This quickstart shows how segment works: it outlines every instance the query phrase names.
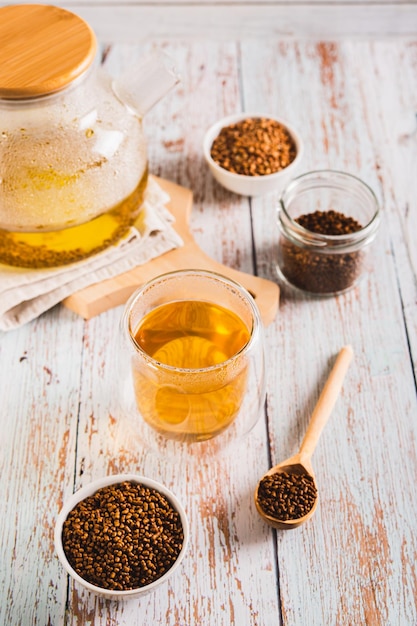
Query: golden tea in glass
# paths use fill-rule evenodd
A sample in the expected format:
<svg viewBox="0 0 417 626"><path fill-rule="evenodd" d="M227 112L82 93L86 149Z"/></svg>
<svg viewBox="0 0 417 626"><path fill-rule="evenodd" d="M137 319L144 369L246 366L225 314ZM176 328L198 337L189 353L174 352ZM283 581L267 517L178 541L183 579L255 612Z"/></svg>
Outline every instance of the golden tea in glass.
<svg viewBox="0 0 417 626"><path fill-rule="evenodd" d="M185 270L166 274L152 281L133 296L126 309L125 324L131 346L131 368L136 405L141 416L148 426L164 437L183 442L203 441L219 435L236 420L247 396L250 377L252 355L256 343L256 351L260 354L259 377L251 391L263 396L263 348L259 330L259 315L251 296L239 285L221 276L209 272Z"/></svg>
<svg viewBox="0 0 417 626"><path fill-rule="evenodd" d="M138 407L147 422L157 430L169 436L181 439L188 438L206 439L219 433L231 423L240 407L246 384L246 373L245 358L236 356L244 348L250 337L249 331L241 319L231 311L212 303L195 301L179 301L161 305L146 315L135 335L135 340L142 349L157 362L172 368L168 370L141 366L133 368L135 392ZM199 370L204 370L203 376Z"/></svg>

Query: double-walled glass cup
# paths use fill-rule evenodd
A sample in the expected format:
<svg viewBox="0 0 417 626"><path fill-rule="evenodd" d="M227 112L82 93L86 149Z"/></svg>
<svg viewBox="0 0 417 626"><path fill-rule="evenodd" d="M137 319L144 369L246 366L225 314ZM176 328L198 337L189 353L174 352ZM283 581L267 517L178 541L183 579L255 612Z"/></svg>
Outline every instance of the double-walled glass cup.
<svg viewBox="0 0 417 626"><path fill-rule="evenodd" d="M121 367L124 374L124 406L129 418L133 419L142 440L146 446L166 452L189 451L192 447L202 449L201 443L214 442L210 448L217 450L231 441L248 433L258 420L265 398L264 353L263 328L258 309L251 295L239 284L221 275L201 270L181 270L162 275L150 281L135 292L126 305L122 320L122 330L125 348Z"/></svg>
<svg viewBox="0 0 417 626"><path fill-rule="evenodd" d="M283 281L300 290L318 296L329 296L342 293L354 287L359 279L366 271L368 267L370 245L376 236L380 220L378 201L372 189L358 178L347 173L331 170L321 170L307 173L296 178L287 186L281 196L278 211L279 238L277 271Z"/></svg>

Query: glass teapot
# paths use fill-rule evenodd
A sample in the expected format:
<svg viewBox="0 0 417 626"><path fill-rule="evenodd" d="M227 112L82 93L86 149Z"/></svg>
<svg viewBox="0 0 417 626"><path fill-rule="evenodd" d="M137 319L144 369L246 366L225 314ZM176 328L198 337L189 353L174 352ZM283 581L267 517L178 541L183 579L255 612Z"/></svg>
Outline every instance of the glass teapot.
<svg viewBox="0 0 417 626"><path fill-rule="evenodd" d="M163 54L149 56L120 78L113 80L96 67L96 37L88 24L75 14L54 5L11 5L0 8L0 262L8 265L35 268L65 265L95 254L120 240L126 234L137 217L146 187L148 174L147 151L142 125L142 116L179 80Z"/></svg>

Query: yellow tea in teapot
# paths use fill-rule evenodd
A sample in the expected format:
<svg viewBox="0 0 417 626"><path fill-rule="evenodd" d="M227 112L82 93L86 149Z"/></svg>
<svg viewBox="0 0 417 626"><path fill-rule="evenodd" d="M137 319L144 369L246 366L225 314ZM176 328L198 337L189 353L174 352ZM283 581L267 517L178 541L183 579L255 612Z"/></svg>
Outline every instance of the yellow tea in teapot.
<svg viewBox="0 0 417 626"><path fill-rule="evenodd" d="M110 160L96 151L93 159L91 154L96 149L89 146L97 141L96 132L89 128L84 133L73 131L74 135L82 136L77 145L77 151L71 144L71 134L61 129L48 139L23 129L15 133L2 132L3 145L7 150L7 158L3 158L0 168L0 262L8 265L35 268L60 266L84 259L118 242L128 231L138 215L143 199L148 177L146 152L139 140L140 126L137 122L136 142L131 146L126 143L122 144L123 149ZM125 172L123 185L115 185L115 170L118 166ZM135 161L135 168L130 165L130 161ZM100 140L106 135L101 131Z"/></svg>
<svg viewBox="0 0 417 626"><path fill-rule="evenodd" d="M87 222L54 230L25 231L0 229L0 262L8 265L32 268L46 268L69 264L89 257L115 244L126 235L137 217L142 203L147 182L148 175L146 171L136 188L129 196L108 210Z"/></svg>
<svg viewBox="0 0 417 626"><path fill-rule="evenodd" d="M238 413L246 390L247 368L246 355L241 352L250 339L250 332L242 320L234 313L219 305L209 302L188 300L172 302L159 306L146 315L134 335L134 340L144 353L154 359L151 364L148 359L133 358L133 373L136 401L140 412L148 424L167 437L183 441L195 441L208 439L217 435L230 425Z"/></svg>

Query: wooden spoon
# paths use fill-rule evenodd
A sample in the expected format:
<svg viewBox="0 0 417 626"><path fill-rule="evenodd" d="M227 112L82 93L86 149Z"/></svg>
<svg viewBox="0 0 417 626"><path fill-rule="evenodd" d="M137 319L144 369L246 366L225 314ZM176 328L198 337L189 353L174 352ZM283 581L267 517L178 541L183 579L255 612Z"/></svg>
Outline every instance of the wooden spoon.
<svg viewBox="0 0 417 626"><path fill-rule="evenodd" d="M338 396L346 373L353 357L352 347L348 345L341 349L335 363L322 391L314 410L306 433L298 453L287 459L269 470L264 477L285 472L290 474L311 476L317 491L317 487L314 472L310 461L323 429L329 418ZM307 514L296 519L284 520L277 519L264 511L261 506L259 496L260 479L255 492L255 502L258 512L265 521L275 528L280 529L292 529L307 521L313 514L317 506L318 500L318 491L314 504Z"/></svg>

